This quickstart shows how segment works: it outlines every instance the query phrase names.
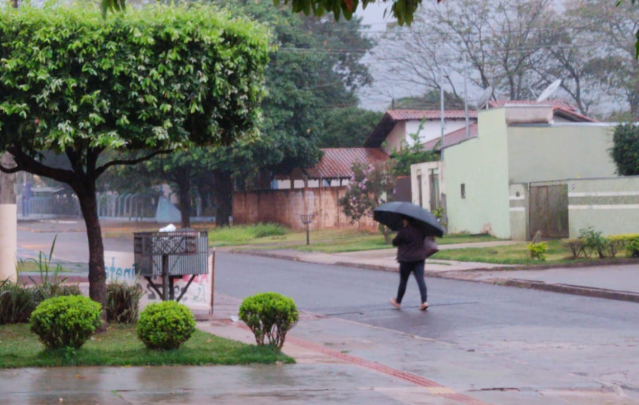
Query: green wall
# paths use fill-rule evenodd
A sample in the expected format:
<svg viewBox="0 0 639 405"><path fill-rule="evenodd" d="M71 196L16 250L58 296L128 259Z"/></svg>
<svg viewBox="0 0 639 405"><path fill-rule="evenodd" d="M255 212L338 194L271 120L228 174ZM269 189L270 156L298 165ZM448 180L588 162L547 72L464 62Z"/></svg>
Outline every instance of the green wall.
<svg viewBox="0 0 639 405"><path fill-rule="evenodd" d="M569 179L610 177L615 176L615 166L608 151L613 145L612 138L614 126L602 126L594 124L569 124L557 126L508 126L509 170L509 183L521 183Z"/></svg>
<svg viewBox="0 0 639 405"><path fill-rule="evenodd" d="M505 110L502 108L480 112L479 127L480 136L446 149L444 153L444 178L446 185L446 202L449 224L449 233L469 232L474 233L489 232L500 238L511 238L509 201L508 152L507 132ZM465 184L466 198L461 197L461 184Z"/></svg>
<svg viewBox="0 0 639 405"><path fill-rule="evenodd" d="M572 238L579 236L579 230L592 227L606 235L633 234L639 233L639 177L619 177L610 179L588 180L568 180L569 214L569 224L570 234Z"/></svg>

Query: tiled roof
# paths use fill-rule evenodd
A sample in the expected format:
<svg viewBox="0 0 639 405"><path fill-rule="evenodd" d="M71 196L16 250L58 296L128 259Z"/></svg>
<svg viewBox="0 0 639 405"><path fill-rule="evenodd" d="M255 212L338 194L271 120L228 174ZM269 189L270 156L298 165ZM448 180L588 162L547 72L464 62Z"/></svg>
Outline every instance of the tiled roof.
<svg viewBox="0 0 639 405"><path fill-rule="evenodd" d="M386 112L382 119L376 126L368 137L364 146L376 148L380 147L397 122L404 121L415 120L420 121L424 119L429 120L441 120L441 110L391 110ZM445 120L465 120L465 112L462 110L445 110L444 115ZM477 111L468 110L469 118L473 121L477 121Z"/></svg>
<svg viewBox="0 0 639 405"><path fill-rule="evenodd" d="M320 162L310 168L304 169L309 178L314 179L337 179L350 178L353 174L351 169L353 164L357 162L368 164L382 163L388 160L389 156L380 148L334 148L332 149L320 149L324 153Z"/></svg>
<svg viewBox="0 0 639 405"><path fill-rule="evenodd" d="M394 121L415 120L420 120L424 119L431 120L437 120L441 119L441 110L391 110L386 112ZM444 110L444 118L448 120L460 120L465 119L465 110ZM470 118L477 118L477 112L473 110L469 110L468 113Z"/></svg>
<svg viewBox="0 0 639 405"><path fill-rule="evenodd" d="M444 137L444 147L446 147L457 144L467 139L466 136L466 128L464 127L460 129L447 134ZM434 149L439 150L442 148L438 144L440 141L440 137L427 142L423 144L426 150L432 150ZM469 127L469 138L474 138L478 136L478 124L470 124Z"/></svg>

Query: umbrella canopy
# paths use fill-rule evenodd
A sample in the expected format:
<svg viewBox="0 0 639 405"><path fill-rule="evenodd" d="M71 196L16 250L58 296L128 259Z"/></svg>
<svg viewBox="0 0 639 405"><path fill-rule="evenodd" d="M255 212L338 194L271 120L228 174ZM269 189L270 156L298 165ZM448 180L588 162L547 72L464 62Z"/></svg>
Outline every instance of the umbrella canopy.
<svg viewBox="0 0 639 405"><path fill-rule="evenodd" d="M432 213L416 205L406 202L390 202L375 209L373 218L377 221L394 231L399 231L403 226L402 220L407 217L414 220L424 231L427 236L433 236L442 237L445 231L443 227Z"/></svg>

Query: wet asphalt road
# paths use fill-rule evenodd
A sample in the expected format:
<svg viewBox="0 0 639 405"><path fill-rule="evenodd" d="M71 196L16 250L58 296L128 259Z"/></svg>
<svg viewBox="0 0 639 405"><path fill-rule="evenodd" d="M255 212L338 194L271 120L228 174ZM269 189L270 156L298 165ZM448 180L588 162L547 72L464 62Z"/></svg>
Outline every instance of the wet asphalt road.
<svg viewBox="0 0 639 405"><path fill-rule="evenodd" d="M435 339L454 341L462 331L490 330L505 325L512 327L562 327L571 326L582 328L581 338L586 338L588 329L614 330L620 332L636 333L639 339L639 304L631 303L460 281L439 279L427 279L430 308L428 315L418 312L419 298L416 283L411 278L403 304L405 309L399 313L387 303L396 291L398 275L394 273L301 263L246 256L218 254L216 265L216 289L223 294L240 297L264 291L275 291L292 297L301 309L324 315L332 315Z"/></svg>

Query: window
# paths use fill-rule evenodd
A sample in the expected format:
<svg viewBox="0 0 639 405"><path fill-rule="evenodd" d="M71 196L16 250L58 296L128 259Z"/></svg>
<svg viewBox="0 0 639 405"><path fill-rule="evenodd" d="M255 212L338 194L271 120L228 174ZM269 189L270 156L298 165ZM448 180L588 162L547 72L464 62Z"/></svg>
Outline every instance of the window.
<svg viewBox="0 0 639 405"><path fill-rule="evenodd" d="M466 192L465 183L462 183L461 186L461 198L464 199L466 198Z"/></svg>

